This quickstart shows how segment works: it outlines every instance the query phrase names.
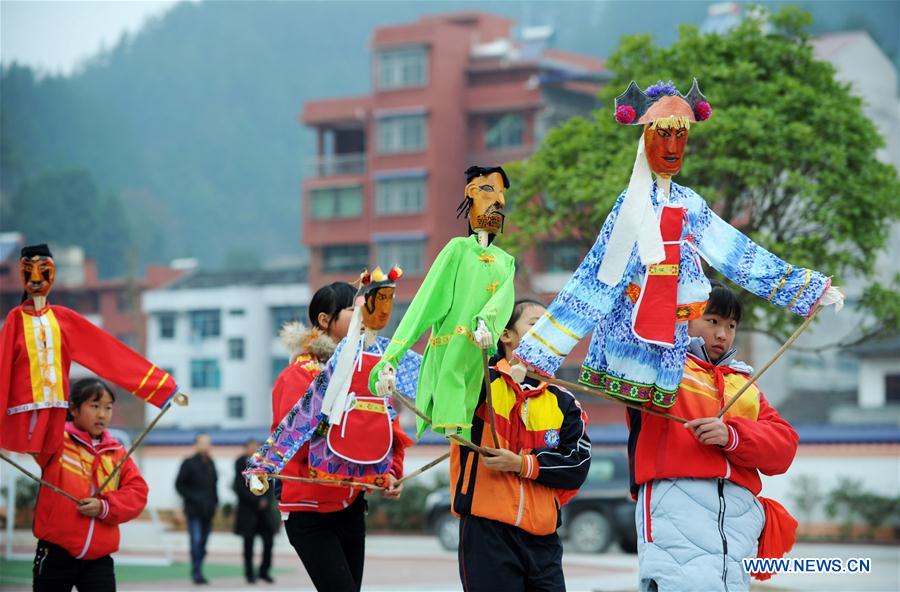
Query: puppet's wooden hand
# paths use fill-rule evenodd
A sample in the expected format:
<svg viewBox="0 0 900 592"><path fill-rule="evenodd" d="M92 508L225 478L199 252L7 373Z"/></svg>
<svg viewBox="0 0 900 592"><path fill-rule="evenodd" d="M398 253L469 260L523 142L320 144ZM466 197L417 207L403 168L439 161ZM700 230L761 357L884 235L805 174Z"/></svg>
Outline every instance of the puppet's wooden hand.
<svg viewBox="0 0 900 592"><path fill-rule="evenodd" d="M821 306L828 306L833 304L835 307L835 312L839 312L843 308L845 296L842 289L834 286L829 286L821 298L818 304Z"/></svg>
<svg viewBox="0 0 900 592"><path fill-rule="evenodd" d="M396 375L396 371L393 366L386 362L383 367L379 372L376 384L376 395L383 397L389 396L397 389Z"/></svg>
<svg viewBox="0 0 900 592"><path fill-rule="evenodd" d="M493 337L486 325L484 321L479 319L477 328L473 336L475 341L482 349L486 350L491 348L493 344Z"/></svg>
<svg viewBox="0 0 900 592"><path fill-rule="evenodd" d="M256 474L249 474L248 487L253 495L262 496L267 492L269 486L267 478L260 478L260 476Z"/></svg>
<svg viewBox="0 0 900 592"><path fill-rule="evenodd" d="M520 362L514 362L510 367L509 374L512 379L518 384L522 384L524 382L528 368L524 363Z"/></svg>

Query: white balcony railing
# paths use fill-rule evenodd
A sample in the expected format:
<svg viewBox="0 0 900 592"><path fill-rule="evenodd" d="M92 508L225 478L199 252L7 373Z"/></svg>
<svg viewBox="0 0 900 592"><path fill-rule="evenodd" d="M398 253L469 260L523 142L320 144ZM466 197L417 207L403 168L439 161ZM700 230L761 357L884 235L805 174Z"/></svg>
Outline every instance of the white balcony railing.
<svg viewBox="0 0 900 592"><path fill-rule="evenodd" d="M366 169L366 153L349 153L321 157L317 158L308 164L308 172L311 177L325 177L347 175L356 175L363 174Z"/></svg>

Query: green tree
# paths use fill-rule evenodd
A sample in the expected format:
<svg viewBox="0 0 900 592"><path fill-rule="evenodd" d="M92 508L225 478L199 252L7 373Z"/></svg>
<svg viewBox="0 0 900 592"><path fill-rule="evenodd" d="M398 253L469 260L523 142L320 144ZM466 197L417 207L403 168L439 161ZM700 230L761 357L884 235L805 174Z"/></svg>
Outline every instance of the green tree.
<svg viewBox="0 0 900 592"><path fill-rule="evenodd" d="M713 107L713 118L692 128L683 168L676 181L697 190L720 215L761 245L789 261L834 275L836 286L852 270L872 285L863 302L876 316L864 335L897 330L900 296L894 286L877 286L874 276L876 256L886 243L890 225L900 211L900 186L895 169L875 159L875 151L884 143L873 123L862 114L861 100L851 94L849 85L836 81L832 65L816 60L805 30L810 24L809 14L788 6L775 15L760 11L726 34L701 34L695 26L681 26L679 39L669 47L658 47L646 33L624 37L607 64L615 76L599 95L605 107L590 118L575 118L548 133L540 149L527 161L510 164L516 224L531 231L517 234L515 247L524 248L551 238L579 240L586 248L592 244L615 199L627 185L640 128L622 128L612 118L613 99L633 79L645 86L660 80L673 80L685 91L695 76ZM741 290L748 312L743 316L753 328L783 336L797 319Z"/></svg>
<svg viewBox="0 0 900 592"><path fill-rule="evenodd" d="M46 242L62 245L75 245L83 247L87 255L96 261L101 275L107 277L119 276L127 271L128 257L131 246L127 216L117 196L100 192L90 174L80 169L46 173L23 182L11 198L8 215L4 213L2 224L4 230L22 231L30 243Z"/></svg>

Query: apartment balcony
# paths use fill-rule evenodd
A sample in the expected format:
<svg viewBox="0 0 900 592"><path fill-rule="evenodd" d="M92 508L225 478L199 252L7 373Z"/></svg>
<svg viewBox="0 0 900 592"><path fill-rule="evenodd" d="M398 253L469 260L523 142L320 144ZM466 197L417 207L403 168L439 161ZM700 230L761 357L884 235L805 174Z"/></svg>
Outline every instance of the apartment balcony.
<svg viewBox="0 0 900 592"><path fill-rule="evenodd" d="M366 169L366 153L346 153L320 157L307 164L307 176L318 178L341 176L360 175L365 173Z"/></svg>

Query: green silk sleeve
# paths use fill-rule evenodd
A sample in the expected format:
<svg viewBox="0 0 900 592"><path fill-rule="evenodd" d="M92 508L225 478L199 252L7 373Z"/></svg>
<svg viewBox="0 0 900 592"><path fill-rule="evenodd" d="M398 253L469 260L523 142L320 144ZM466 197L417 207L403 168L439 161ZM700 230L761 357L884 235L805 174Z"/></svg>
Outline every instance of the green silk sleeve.
<svg viewBox="0 0 900 592"><path fill-rule="evenodd" d="M385 363L390 363L395 369L408 350L424 332L444 318L449 311L452 303L457 266L460 251L464 248L464 239L455 238L451 240L440 252L432 265L393 336L380 362L373 367L369 377L369 389L374 393L378 375Z"/></svg>
<svg viewBox="0 0 900 592"><path fill-rule="evenodd" d="M473 330L477 329L478 320L482 320L490 331L493 338L493 345L489 351L490 355L496 352L496 344L511 316L514 307L515 295L514 279L515 275L515 260L510 256L507 268L507 274L504 280L474 319Z"/></svg>

